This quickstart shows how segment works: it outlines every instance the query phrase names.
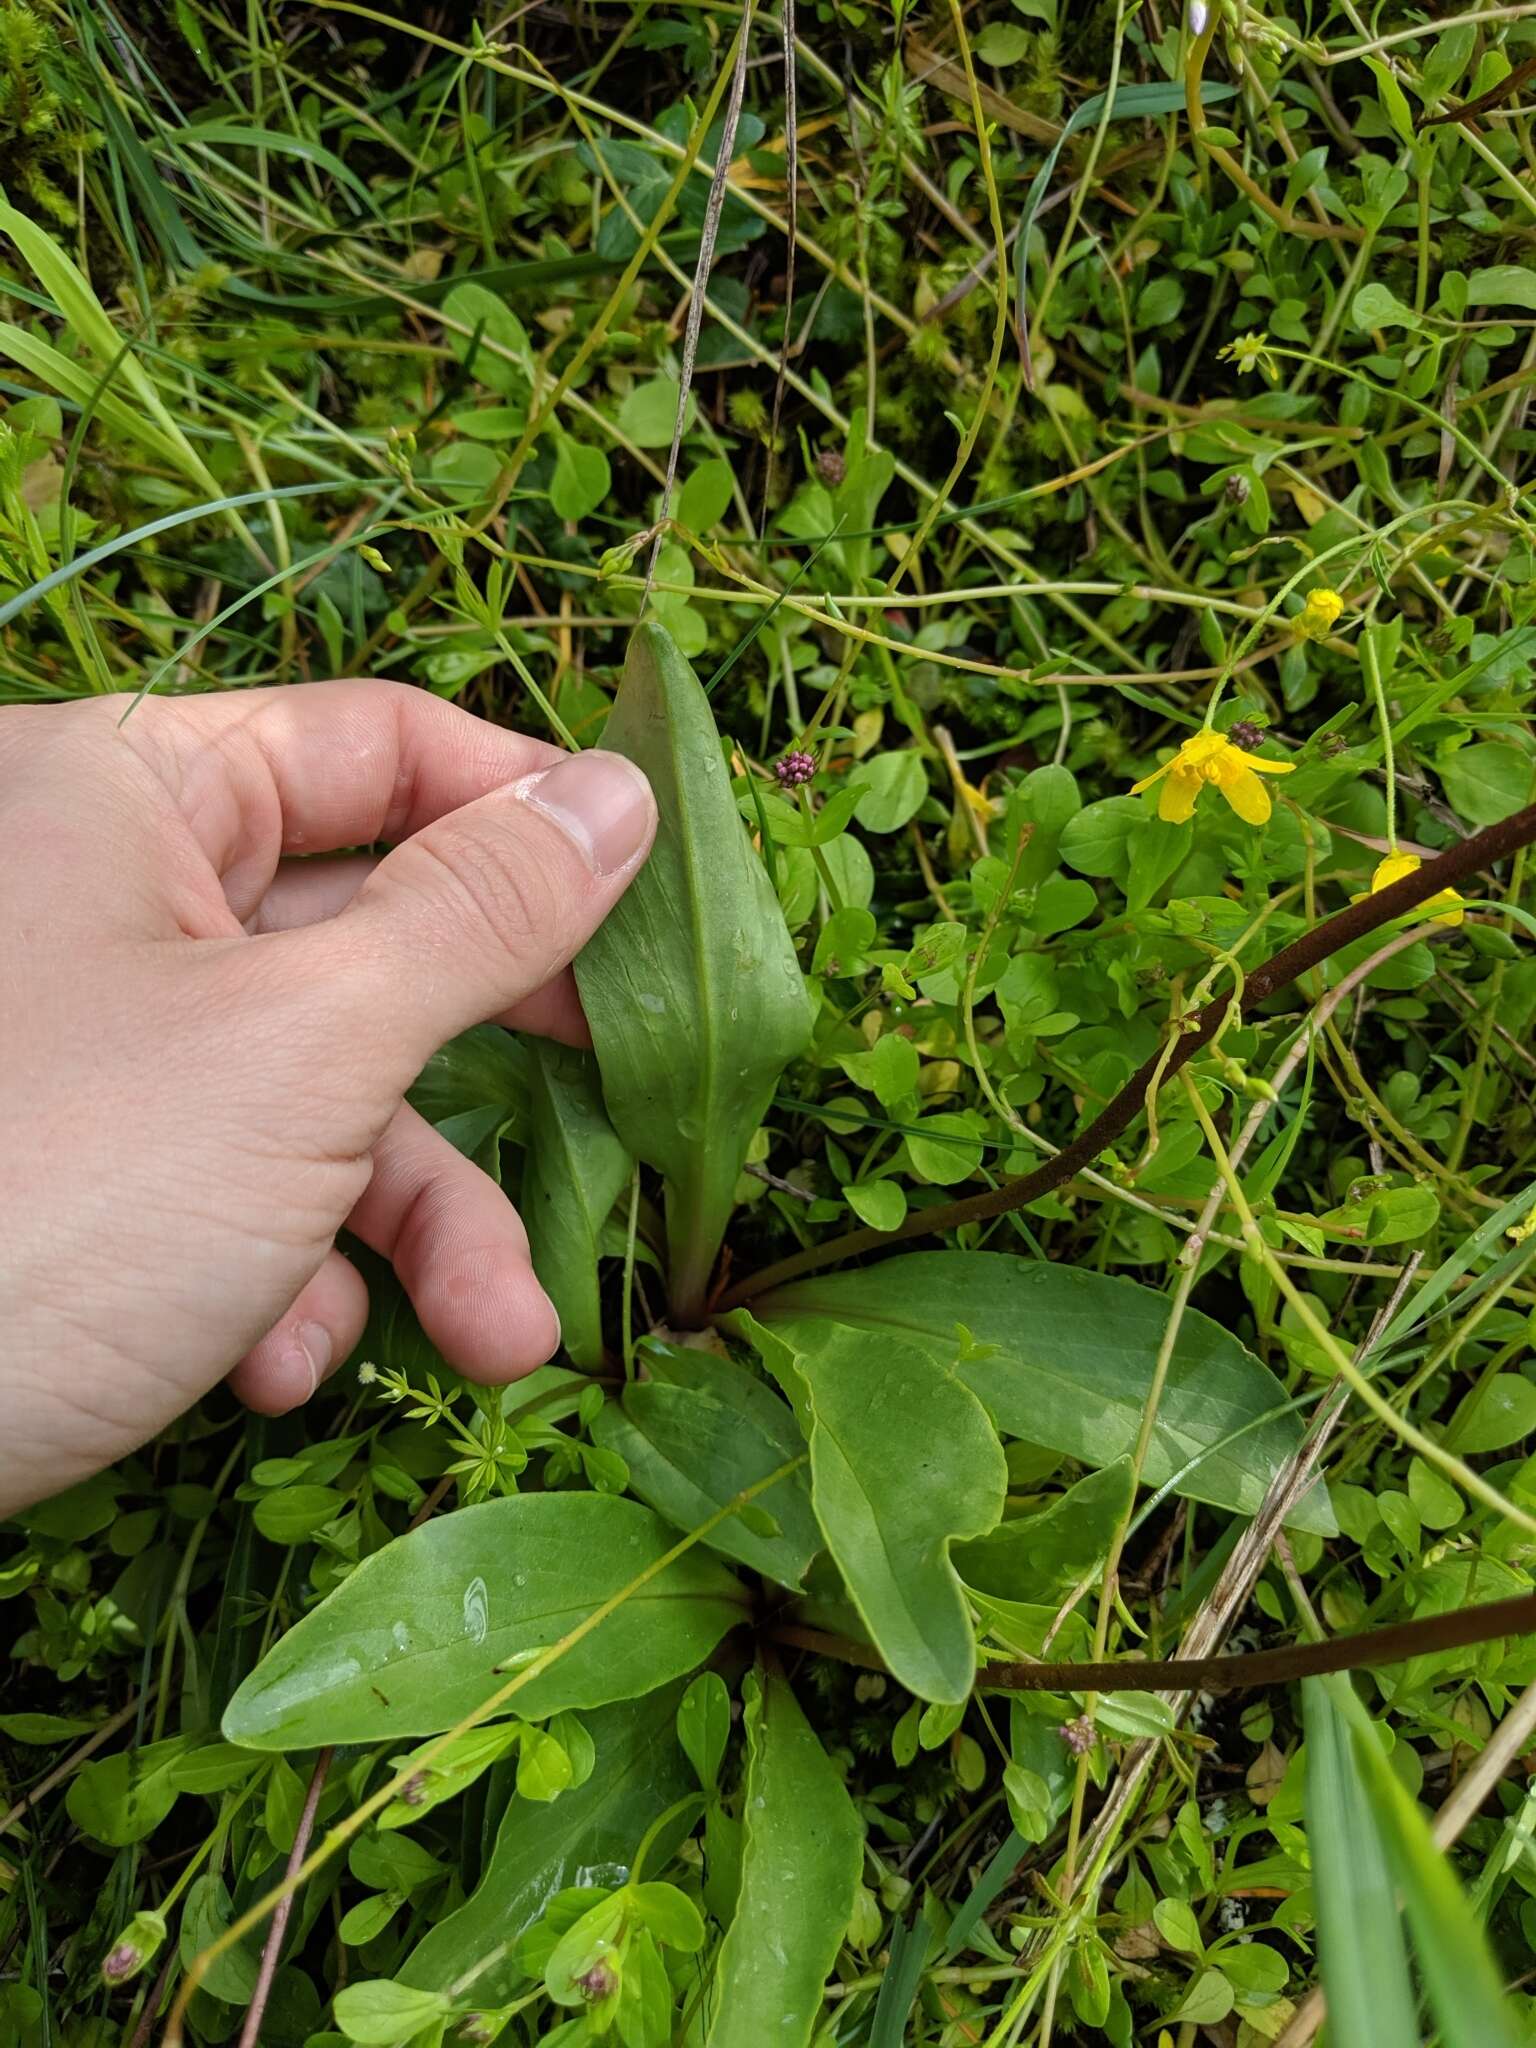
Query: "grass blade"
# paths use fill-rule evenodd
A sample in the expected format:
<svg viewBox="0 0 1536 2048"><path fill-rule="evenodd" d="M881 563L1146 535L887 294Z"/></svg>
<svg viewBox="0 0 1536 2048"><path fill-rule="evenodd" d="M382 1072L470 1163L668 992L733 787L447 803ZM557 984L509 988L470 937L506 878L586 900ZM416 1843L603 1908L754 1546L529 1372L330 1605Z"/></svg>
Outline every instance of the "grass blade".
<svg viewBox="0 0 1536 2048"><path fill-rule="evenodd" d="M1306 1817L1312 1856L1322 1980L1328 1997L1331 2031L1340 2043L1370 2043L1372 2048L1421 2048L1409 1979L1406 1952L1386 1849L1357 1761L1350 1718L1339 1696L1354 1702L1347 1679L1337 1676L1304 1682L1303 1697L1307 1739Z"/></svg>
<svg viewBox="0 0 1536 2048"><path fill-rule="evenodd" d="M1428 1999L1444 2048L1517 2048L1520 2037L1481 1924L1446 1858L1437 1847L1420 1812L1386 1760L1368 1716L1344 1677L1324 1681L1341 1691L1366 1798L1393 1877L1402 1897Z"/></svg>

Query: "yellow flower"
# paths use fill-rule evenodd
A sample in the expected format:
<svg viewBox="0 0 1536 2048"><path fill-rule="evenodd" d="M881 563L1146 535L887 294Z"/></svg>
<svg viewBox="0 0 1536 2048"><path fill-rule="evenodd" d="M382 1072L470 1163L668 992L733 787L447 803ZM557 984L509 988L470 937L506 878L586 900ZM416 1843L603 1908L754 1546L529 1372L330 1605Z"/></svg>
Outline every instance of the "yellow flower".
<svg viewBox="0 0 1536 2048"><path fill-rule="evenodd" d="M1374 895L1420 869L1422 862L1419 856L1408 854L1393 854L1383 858L1374 871L1368 893ZM1453 889L1445 889L1419 907L1426 911L1438 911L1431 921L1450 927L1460 926L1464 920L1463 898Z"/></svg>
<svg viewBox="0 0 1536 2048"><path fill-rule="evenodd" d="M1309 593L1302 610L1291 622L1297 631L1305 638L1319 640L1327 637L1345 608L1343 598L1330 588L1316 588Z"/></svg>
<svg viewBox="0 0 1536 2048"><path fill-rule="evenodd" d="M1154 773L1133 785L1132 794L1138 794L1162 780L1158 806L1158 817L1172 823L1183 823L1191 817L1204 786L1214 785L1239 817L1252 825L1263 825L1271 814L1271 799L1259 776L1291 773L1294 764L1264 760L1242 750L1221 734L1205 729L1183 743L1173 758Z"/></svg>

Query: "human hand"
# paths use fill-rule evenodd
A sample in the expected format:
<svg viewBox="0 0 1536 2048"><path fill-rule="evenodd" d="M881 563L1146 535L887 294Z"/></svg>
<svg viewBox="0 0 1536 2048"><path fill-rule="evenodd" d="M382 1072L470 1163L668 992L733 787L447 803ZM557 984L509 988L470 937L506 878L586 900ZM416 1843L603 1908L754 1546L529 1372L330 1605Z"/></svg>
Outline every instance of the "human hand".
<svg viewBox="0 0 1536 2048"><path fill-rule="evenodd" d="M485 723L421 691L383 682L346 681L127 705L127 698L0 711L0 1333L0 1516L70 1485L155 1434L225 1374L250 1407L274 1415L298 1405L361 1338L368 1305L363 1280L332 1243L343 1224L392 1262L427 1332L458 1369L488 1383L515 1378L551 1356L558 1318L533 1273L522 1225L498 1188L403 1102L404 1092L443 1041L491 1017L575 1043L587 1040L569 964L648 855L656 810L642 773L615 753L564 753ZM387 856L293 860L383 840Z"/></svg>

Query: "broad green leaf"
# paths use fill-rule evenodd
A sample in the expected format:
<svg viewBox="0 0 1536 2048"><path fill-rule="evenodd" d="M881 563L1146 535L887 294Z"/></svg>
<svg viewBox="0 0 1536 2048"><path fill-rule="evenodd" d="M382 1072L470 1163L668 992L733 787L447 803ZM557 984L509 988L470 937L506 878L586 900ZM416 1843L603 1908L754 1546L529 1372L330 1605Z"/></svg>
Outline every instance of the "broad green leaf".
<svg viewBox="0 0 1536 2048"><path fill-rule="evenodd" d="M619 434L639 448L668 447L673 437L678 401L678 384L674 378L662 374L638 384L623 399L618 410L617 425ZM691 425L696 409L695 402L690 394L684 431Z"/></svg>
<svg viewBox="0 0 1536 2048"><path fill-rule="evenodd" d="M1382 1838L1358 1769L1349 1721L1336 1702L1334 1685L1348 1686L1342 1677L1334 1681L1308 1679L1302 1684L1307 1737L1305 1795L1322 1980L1328 1997L1330 2033L1340 2042L1370 2043L1372 2048L1419 2048L1420 2040L1393 1883Z"/></svg>
<svg viewBox="0 0 1536 2048"><path fill-rule="evenodd" d="M188 1892L181 1920L178 1950L184 1967L224 1934L235 1917L235 1908L222 1877L208 1872L194 1880ZM215 1998L243 2007L249 2003L260 1968L261 1935L253 1931L212 1959L202 1980L202 1988Z"/></svg>
<svg viewBox="0 0 1536 2048"><path fill-rule="evenodd" d="M813 1506L852 1599L897 1681L926 1700L948 1703L967 1698L975 1678L975 1647L967 1603L950 1555L950 1544L986 1533L1000 1518L1006 1490L1006 1461L984 1409L954 1370L957 1338L946 1361L912 1342L815 1319L764 1329L744 1316L742 1326L761 1344L766 1362L791 1393L810 1443Z"/></svg>
<svg viewBox="0 0 1536 2048"><path fill-rule="evenodd" d="M77 1739L92 1732L98 1723L83 1718L56 1716L44 1713L20 1713L0 1716L0 1734L17 1743L32 1746L44 1746Z"/></svg>
<svg viewBox="0 0 1536 2048"><path fill-rule="evenodd" d="M731 1720L730 1700L724 1681L717 1672L707 1671L691 1682L679 1706L677 1717L678 1738L704 1790L712 1791L716 1784L730 1734Z"/></svg>
<svg viewBox="0 0 1536 2048"><path fill-rule="evenodd" d="M1005 821L1005 839L1009 859L1025 824L1031 829L1018 865L1017 882L1022 888L1040 883L1055 871L1062 834L1083 805L1074 775L1062 765L1048 764L1031 771L1010 791Z"/></svg>
<svg viewBox="0 0 1536 2048"><path fill-rule="evenodd" d="M1423 324L1418 314L1394 295L1386 285L1374 280L1356 292L1351 307L1351 322L1354 327L1361 330L1398 328L1417 329Z"/></svg>
<svg viewBox="0 0 1536 2048"><path fill-rule="evenodd" d="M1014 64L1030 50L1033 40L1029 31L1011 23L993 22L987 24L975 41L973 54L984 63L1001 67Z"/></svg>
<svg viewBox="0 0 1536 2048"><path fill-rule="evenodd" d="M528 1233L535 1272L559 1314L564 1348L574 1364L595 1371L604 1359L598 1259L601 1233L613 1205L632 1177L633 1161L609 1121L593 1056L541 1039L528 1044L529 1139L519 1205Z"/></svg>
<svg viewBox="0 0 1536 2048"><path fill-rule="evenodd" d="M745 1681L749 1759L743 1811L744 1835L740 1895L722 1947L716 1977L717 2005L705 2048L807 2048L822 2010L824 1989L851 1918L862 1867L862 1828L843 1781L802 1713L784 1677L774 1672Z"/></svg>
<svg viewBox="0 0 1536 2048"><path fill-rule="evenodd" d="M732 464L723 457L712 457L695 466L682 486L678 507L678 519L695 534L706 534L724 517L733 496L735 474Z"/></svg>
<svg viewBox="0 0 1536 2048"><path fill-rule="evenodd" d="M611 485L611 473L607 458L601 449L562 434L559 440L555 466L550 486L550 501L557 514L564 520L579 521L597 509L608 497Z"/></svg>
<svg viewBox="0 0 1536 2048"><path fill-rule="evenodd" d="M623 1882L646 1829L693 1788L693 1777L674 1733L682 1688L675 1684L583 1716L597 1754L592 1774L548 1807L514 1797L507 1806L483 1878L468 1902L427 1932L397 1973L402 1983L443 1992L462 1984L481 2005L510 1999L523 1976L511 1953L520 1934L537 1920L552 1894L601 1874L605 1882Z"/></svg>
<svg viewBox="0 0 1536 2048"><path fill-rule="evenodd" d="M647 1363L667 1375L630 1383L619 1401L607 1404L593 1425L593 1441L626 1459L633 1491L683 1532L699 1526L744 1490L806 1451L792 1414L775 1393L739 1364L704 1353L646 1347ZM738 1515L720 1524L706 1540L714 1549L787 1586L797 1588L822 1543L803 1467L755 1498L754 1504L778 1525L775 1535L759 1534Z"/></svg>
<svg viewBox="0 0 1536 2048"><path fill-rule="evenodd" d="M1133 1450L1167 1321L1167 1298L1130 1281L1002 1253L941 1251L899 1255L862 1270L811 1277L760 1296L754 1312L779 1335L803 1318L829 1318L918 1345L943 1363L955 1359L958 1329L968 1331L977 1348L959 1365L959 1376L982 1400L1000 1430L1102 1468ZM1279 1383L1235 1337L1203 1313L1185 1312L1144 1466L1145 1482L1249 1515L1257 1511L1269 1480L1296 1448L1301 1434ZM1291 1518L1292 1525L1331 1534L1336 1530L1324 1490L1315 1487Z"/></svg>
<svg viewBox="0 0 1536 2048"><path fill-rule="evenodd" d="M486 388L506 394L527 394L532 380L532 350L526 329L504 300L481 284L466 282L455 285L443 301L443 311L451 325L445 326L445 338L461 363L471 363L473 376Z"/></svg>
<svg viewBox="0 0 1536 2048"><path fill-rule="evenodd" d="M1446 1447L1462 1456L1481 1454L1517 1443L1536 1429L1536 1385L1519 1373L1505 1372L1479 1382L1461 1402L1451 1420L1445 1439Z"/></svg>
<svg viewBox="0 0 1536 2048"><path fill-rule="evenodd" d="M860 1183L844 1187L843 1194L849 1206L862 1222L876 1229L887 1231L898 1228L906 1216L908 1206L905 1191L898 1181L886 1179Z"/></svg>
<svg viewBox="0 0 1536 2048"><path fill-rule="evenodd" d="M1354 1756L1393 1880L1403 1901L1429 2003L1445 2048L1514 2048L1527 2037L1504 1993L1501 1977L1480 1922L1447 1861L1438 1848L1419 1809L1387 1761L1365 1709L1343 1674L1306 1684L1324 1687L1352 1739ZM1313 1715L1308 1701L1309 1755Z"/></svg>
<svg viewBox="0 0 1536 2048"><path fill-rule="evenodd" d="M927 776L922 756L915 748L884 752L862 766L858 773L859 790L852 814L866 831L884 834L898 831L914 817L928 794Z"/></svg>
<svg viewBox="0 0 1536 2048"><path fill-rule="evenodd" d="M674 1537L644 1506L603 1494L518 1495L471 1506L429 1522L367 1557L337 1588L279 1641L237 1691L223 1719L226 1739L248 1747L281 1750L441 1733L473 1710L540 1651L557 1642L668 1550ZM513 1699L518 1716L533 1718L634 1696L694 1668L744 1614L745 1594L719 1562L695 1550L672 1562Z"/></svg>
<svg viewBox="0 0 1536 2048"><path fill-rule="evenodd" d="M636 629L603 744L634 759L649 777L661 813L657 841L649 860L576 962L576 976L595 1043L609 1115L629 1150L666 1178L672 1313L684 1321L699 1317L742 1163L784 1067L806 1047L811 1017L797 960L778 901L736 809L708 699L665 629L648 624Z"/></svg>
<svg viewBox="0 0 1536 2048"><path fill-rule="evenodd" d="M1478 827L1496 823L1528 803L1536 773L1530 756L1521 749L1498 741L1482 741L1442 753L1437 764L1447 797L1459 816Z"/></svg>
<svg viewBox="0 0 1536 2048"><path fill-rule="evenodd" d="M409 1091L408 1100L419 1113L441 1129L458 1119L485 1112L495 1112L492 1125L513 1143L526 1143L528 1124L528 1045L497 1025L479 1025L448 1042L430 1060Z"/></svg>
<svg viewBox="0 0 1536 2048"><path fill-rule="evenodd" d="M116 1848L143 1839L166 1818L183 1788L175 1768L194 1746L193 1738L178 1736L122 1752L85 1764L71 1781L65 1803L70 1819L90 1838Z"/></svg>
<svg viewBox="0 0 1536 2048"><path fill-rule="evenodd" d="M965 1584L987 1595L1011 1601L1044 1602L1064 1595L1103 1564L1116 1528L1129 1512L1135 1491L1130 1458L1123 1458L1085 1477L1040 1511L1012 1518L981 1538L956 1547L952 1561Z"/></svg>
<svg viewBox="0 0 1536 2048"><path fill-rule="evenodd" d="M1471 305L1494 305L1515 306L1530 311L1536 311L1536 275L1526 263L1489 266L1473 271L1467 279L1467 303Z"/></svg>
<svg viewBox="0 0 1536 2048"><path fill-rule="evenodd" d="M337 2027L348 2040L370 2048L388 2048L405 2041L449 2009L449 2002L442 1994L410 1989L388 1978L347 1985L335 1997L334 2014Z"/></svg>

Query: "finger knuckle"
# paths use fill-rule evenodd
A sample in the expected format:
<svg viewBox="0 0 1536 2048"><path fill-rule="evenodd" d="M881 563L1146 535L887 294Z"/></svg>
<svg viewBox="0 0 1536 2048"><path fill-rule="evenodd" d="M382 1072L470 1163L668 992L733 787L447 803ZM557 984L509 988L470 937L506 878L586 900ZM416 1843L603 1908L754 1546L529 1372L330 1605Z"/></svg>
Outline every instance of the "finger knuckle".
<svg viewBox="0 0 1536 2048"><path fill-rule="evenodd" d="M498 847L493 841L465 835L446 847L424 842L420 849L423 859L430 863L448 904L453 906L477 943L489 942L509 957L522 957L535 950L545 951L556 922L554 897L548 879L536 865L518 859L514 849Z"/></svg>

